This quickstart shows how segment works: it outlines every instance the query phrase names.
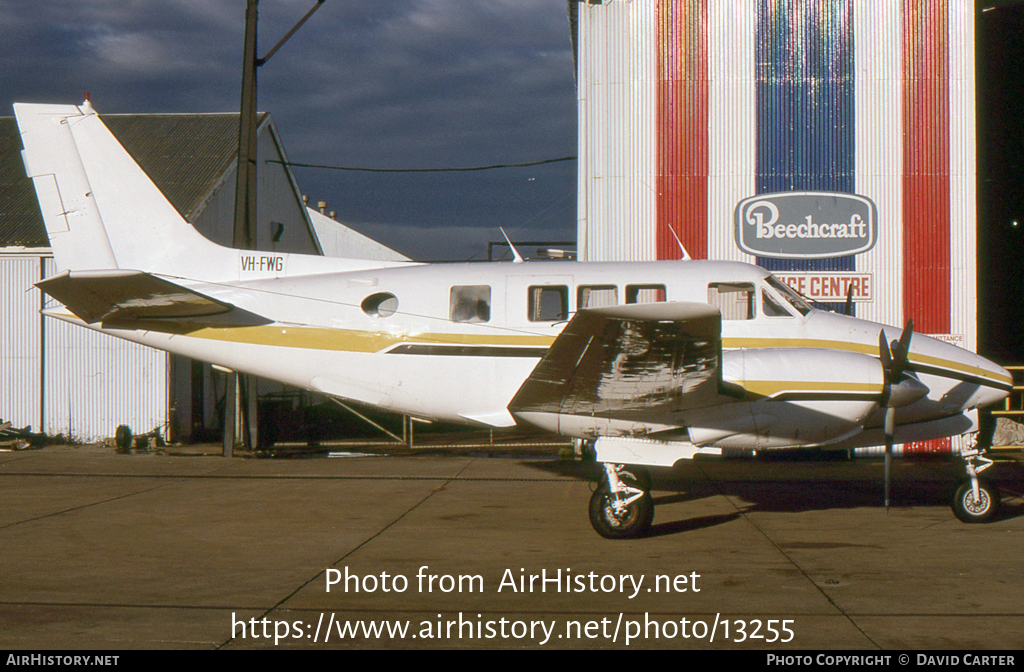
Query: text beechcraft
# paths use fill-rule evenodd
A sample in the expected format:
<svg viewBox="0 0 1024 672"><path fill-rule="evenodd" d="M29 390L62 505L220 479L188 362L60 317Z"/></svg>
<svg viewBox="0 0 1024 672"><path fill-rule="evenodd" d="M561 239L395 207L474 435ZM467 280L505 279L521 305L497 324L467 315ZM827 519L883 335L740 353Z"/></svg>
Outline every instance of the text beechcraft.
<svg viewBox="0 0 1024 672"><path fill-rule="evenodd" d="M721 454L723 449L756 450L887 445L933 439L977 432L977 408L1002 400L1013 385L1008 371L969 351L904 330L815 309L763 269L741 263L705 261L618 263L549 262L456 264L390 263L228 249L208 241L184 220L86 104L82 106L18 104L14 108L22 135L26 172L33 180L59 273L37 285L65 306L46 309L48 315L140 343L287 384L423 418L507 428L523 422L588 442L603 468L603 479L590 501L590 518L597 532L608 537L636 536L651 525L654 508L643 466L669 466L699 454ZM976 449L964 451L968 477L956 494L953 509L965 521L989 520L999 503L999 494L977 474L991 464Z"/></svg>

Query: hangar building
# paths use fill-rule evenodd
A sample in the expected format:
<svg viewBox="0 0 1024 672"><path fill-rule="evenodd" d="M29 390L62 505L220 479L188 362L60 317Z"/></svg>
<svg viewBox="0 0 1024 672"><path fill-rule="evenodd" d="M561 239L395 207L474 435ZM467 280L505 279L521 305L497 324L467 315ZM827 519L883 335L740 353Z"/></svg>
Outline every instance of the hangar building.
<svg viewBox="0 0 1024 672"><path fill-rule="evenodd" d="M594 0L568 3L576 48L579 127L578 248L582 260L679 259L684 248L689 257L744 261L764 266L807 296L825 304L841 305L851 290L857 317L898 325L913 317L916 330L973 350L977 348L975 85L975 21L973 0ZM925 451L949 446L921 446Z"/></svg>

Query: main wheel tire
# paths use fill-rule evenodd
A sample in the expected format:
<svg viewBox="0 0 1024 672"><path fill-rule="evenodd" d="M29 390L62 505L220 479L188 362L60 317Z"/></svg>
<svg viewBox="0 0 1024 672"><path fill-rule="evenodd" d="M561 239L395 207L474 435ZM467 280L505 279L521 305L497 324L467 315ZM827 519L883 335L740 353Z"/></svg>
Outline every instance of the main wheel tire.
<svg viewBox="0 0 1024 672"><path fill-rule="evenodd" d="M1000 494L998 490L993 484L983 481L979 482L980 501L975 501L972 484L969 479L957 489L952 506L953 511L957 518L965 523L983 523L988 522L995 516L1000 504Z"/></svg>
<svg viewBox="0 0 1024 672"><path fill-rule="evenodd" d="M645 491L642 496L628 505L621 516L616 515L612 505L613 498L607 486L602 484L593 494L590 500L589 509L590 520L595 530L603 537L613 539L635 538L647 531L653 521L654 511L654 504L649 492Z"/></svg>

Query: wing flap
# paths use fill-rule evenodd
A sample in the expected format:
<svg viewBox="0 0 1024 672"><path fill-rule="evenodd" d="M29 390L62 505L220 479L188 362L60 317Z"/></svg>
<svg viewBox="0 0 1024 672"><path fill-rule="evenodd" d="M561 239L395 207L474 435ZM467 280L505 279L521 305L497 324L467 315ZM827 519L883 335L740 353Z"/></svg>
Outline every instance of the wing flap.
<svg viewBox="0 0 1024 672"><path fill-rule="evenodd" d="M574 316L520 389L509 406L512 413L547 414L598 417L641 422L665 422L680 411L718 403L720 370L721 318L718 309L706 304L675 302L664 302L582 310Z"/></svg>
<svg viewBox="0 0 1024 672"><path fill-rule="evenodd" d="M234 306L148 273L124 270L104 270L100 271L68 271L35 284L45 292L62 303L77 316L88 323L105 322L121 323L148 320L201 318L222 314L235 310Z"/></svg>

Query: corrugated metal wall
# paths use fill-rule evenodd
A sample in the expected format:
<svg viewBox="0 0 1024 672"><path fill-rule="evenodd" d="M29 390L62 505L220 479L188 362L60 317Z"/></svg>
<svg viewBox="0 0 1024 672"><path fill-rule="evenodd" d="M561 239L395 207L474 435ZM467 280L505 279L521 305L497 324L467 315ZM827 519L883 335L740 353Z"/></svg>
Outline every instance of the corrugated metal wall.
<svg viewBox="0 0 1024 672"><path fill-rule="evenodd" d="M588 130L588 141L580 144L578 251L582 258L592 260L652 260L656 258L655 237L657 182L654 176L656 164L657 34L653 1L615 2L602 6L580 4L580 34L592 35L593 39L579 40L578 104L579 128Z"/></svg>
<svg viewBox="0 0 1024 672"><path fill-rule="evenodd" d="M707 0L684 0L678 3L657 3L658 43L657 154L657 185L658 191L656 245L660 259L681 259L684 251L692 258L707 258L707 227L691 224L703 220L707 209L708 179L708 22Z"/></svg>
<svg viewBox="0 0 1024 672"><path fill-rule="evenodd" d="M896 2L856 2L854 8L856 39L856 107L855 182L858 193L870 195L878 210L878 242L875 247L857 257L857 270L871 270L874 274L874 301L857 304L857 316L888 324L901 324L903 320L902 301L903 275L901 267L903 237L902 216L902 173L901 76L901 54L898 48L901 22Z"/></svg>
<svg viewBox="0 0 1024 672"><path fill-rule="evenodd" d="M580 175L579 236L581 257L592 260L677 258L679 248L669 229L676 231L692 256L755 262L774 271L860 274L871 286L856 306L859 317L897 324L912 316L921 330L973 349L976 339L973 3L960 0L635 0L578 6L580 133ZM859 254L827 258L767 259L746 254L737 245L733 222L737 203L753 194L804 191L862 194L877 206L877 240L872 248Z"/></svg>
<svg viewBox="0 0 1024 672"><path fill-rule="evenodd" d="M976 348L974 69L974 4L968 0L636 0L578 6L580 130L580 257L591 260L650 259L678 258L678 245L669 230L676 231L692 256L754 262L799 282L814 277L843 281L854 275L864 289L855 303L857 316L893 325L913 317L918 330L971 349ZM870 250L835 256L754 257L739 249L735 209L750 195L804 192L859 195L876 205L877 235ZM654 202L637 185L657 185Z"/></svg>
<svg viewBox="0 0 1024 672"><path fill-rule="evenodd" d="M757 11L754 2L740 3L708 1L709 103L709 190L707 219L701 223L707 228L708 244L707 258L754 263L754 257L745 253L736 245L731 224L733 210L738 202L755 192L756 126L746 121L754 118L756 106L755 63L755 42L752 38L757 27Z"/></svg>
<svg viewBox="0 0 1024 672"><path fill-rule="evenodd" d="M756 194L806 191L856 193L854 181L855 147L854 21L852 0L758 0L755 39L756 132L757 138L755 180ZM853 255L823 259L792 258L788 259L757 257L757 264L772 271L825 272L848 272L856 269Z"/></svg>
<svg viewBox="0 0 1024 672"><path fill-rule="evenodd" d="M136 434L166 425L168 412L167 354L159 351L50 318L43 323L40 313L40 292L32 286L40 279L41 264L49 276L55 272L52 257L35 254L0 254L0 417L18 427L31 426L33 431L60 434L88 442L113 436L118 424L128 424Z"/></svg>
<svg viewBox="0 0 1024 672"><path fill-rule="evenodd" d="M977 350L978 296L976 267L978 262L977 241L976 139L975 24L973 3L958 1L948 2L949 50L949 105L950 143L949 147L951 288L951 331L962 336L962 345L972 350Z"/></svg>
<svg viewBox="0 0 1024 672"><path fill-rule="evenodd" d="M26 292L40 279L41 263L38 255L0 255L0 419L11 422L19 428L29 425L38 430L41 420L40 378L42 362L39 346L41 336L40 295L34 288Z"/></svg>

